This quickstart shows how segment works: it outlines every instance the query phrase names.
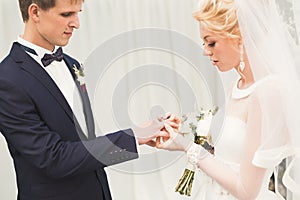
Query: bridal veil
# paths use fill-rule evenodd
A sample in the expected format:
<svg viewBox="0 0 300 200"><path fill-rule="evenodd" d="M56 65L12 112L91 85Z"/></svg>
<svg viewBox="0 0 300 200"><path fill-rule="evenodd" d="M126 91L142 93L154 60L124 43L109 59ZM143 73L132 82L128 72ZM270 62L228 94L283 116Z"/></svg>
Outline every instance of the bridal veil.
<svg viewBox="0 0 300 200"><path fill-rule="evenodd" d="M299 58L296 57L300 55L296 19L296 3L292 1L285 1L290 5L289 10L284 9L280 3L286 0L277 1L273 0L235 0L235 4L242 39L250 64L256 82L257 81L269 77L277 81L260 90L259 100L262 116L261 139L260 137L261 144L253 159L254 164L261 167L268 168L277 166L283 159L287 159L287 168L282 179L283 182L293 199L300 199L300 178L298 173L300 166L300 97ZM269 91L269 87L274 88Z"/></svg>

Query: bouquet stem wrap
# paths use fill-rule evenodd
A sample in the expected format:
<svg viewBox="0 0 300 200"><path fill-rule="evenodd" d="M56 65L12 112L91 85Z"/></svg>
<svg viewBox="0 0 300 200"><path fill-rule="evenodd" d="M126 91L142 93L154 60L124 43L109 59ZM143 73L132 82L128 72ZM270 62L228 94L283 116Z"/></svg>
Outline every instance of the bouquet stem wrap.
<svg viewBox="0 0 300 200"><path fill-rule="evenodd" d="M197 169L197 166L189 162L188 162L183 174L178 183L175 189L175 191L181 193L179 194L184 195L191 196L192 186L196 169ZM194 139L194 143L201 146L208 151L213 154L214 152L214 148L207 142L210 140L210 136L195 136Z"/></svg>

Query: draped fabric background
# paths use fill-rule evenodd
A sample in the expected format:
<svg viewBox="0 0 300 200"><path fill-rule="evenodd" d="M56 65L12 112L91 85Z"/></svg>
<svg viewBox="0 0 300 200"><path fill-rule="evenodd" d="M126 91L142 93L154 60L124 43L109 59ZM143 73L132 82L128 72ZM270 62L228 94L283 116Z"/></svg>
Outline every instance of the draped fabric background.
<svg viewBox="0 0 300 200"><path fill-rule="evenodd" d="M91 87L95 89L90 92L91 99L95 112L95 120L98 125L99 135L103 132L110 132L131 124L120 122L117 115L126 112L133 124L139 124L146 121L151 115L151 109L157 105L165 111L171 111L180 115L183 111L184 103L190 102L181 87L179 83L186 83L195 97L196 107L209 107L215 104L222 106L223 100L223 88L226 92L226 87L237 74L233 73L222 73L221 80L225 84L225 88L220 87L219 75L202 55L187 48L186 52L200 58L200 65L205 66L207 70L213 70L207 77L194 66L181 56L170 51L146 48L126 52L111 62L102 75ZM198 24L192 17L192 12L197 6L197 0L85 0L83 11L80 15L81 25L80 29L76 31L68 46L64 48L65 52L81 61L86 66L87 76L92 75L93 70L102 70L101 66L94 68L95 60L100 47L112 38L130 31L139 30L149 28L154 28L178 34L200 46L202 45L199 34ZM140 146L141 159L107 168L113 199L120 200L153 200L196 199L199 194L200 185L196 184L200 174L197 172L191 197L183 197L173 191L183 172L186 160L182 153L170 152L164 152L144 146ZM0 0L0 57L1 61L7 54L12 43L23 30L23 26L17 0ZM0 136L0 199L7 200L16 199L16 184L13 166L4 138ZM137 85L136 77L130 78L129 74L142 67L149 67L150 71L143 68L142 74L151 78L152 69L157 69L156 74L159 79L163 80L175 76L166 82L155 79L157 83ZM120 99L115 100L117 89L124 79L128 90ZM300 20L299 2L295 0L295 21ZM107 51L116 51L123 46L116 45ZM170 43L176 45L176 39L170 39ZM292 1L282 0L284 6ZM130 83L137 88L131 92ZM119 107L125 102L126 107ZM208 87L206 83L214 83ZM169 70L175 73L165 73ZM212 101L212 96L217 99Z"/></svg>

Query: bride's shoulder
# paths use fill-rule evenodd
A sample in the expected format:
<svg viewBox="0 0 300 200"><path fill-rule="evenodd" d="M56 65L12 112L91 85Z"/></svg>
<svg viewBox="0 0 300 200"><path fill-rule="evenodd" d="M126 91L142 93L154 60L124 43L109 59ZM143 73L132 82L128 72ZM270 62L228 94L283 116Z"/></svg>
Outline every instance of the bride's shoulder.
<svg viewBox="0 0 300 200"><path fill-rule="evenodd" d="M280 91L285 88L284 82L275 76L268 76L264 78L255 82L255 88L251 96L254 98L259 98L264 97L264 99L269 98L273 99L273 100L280 97L281 92Z"/></svg>

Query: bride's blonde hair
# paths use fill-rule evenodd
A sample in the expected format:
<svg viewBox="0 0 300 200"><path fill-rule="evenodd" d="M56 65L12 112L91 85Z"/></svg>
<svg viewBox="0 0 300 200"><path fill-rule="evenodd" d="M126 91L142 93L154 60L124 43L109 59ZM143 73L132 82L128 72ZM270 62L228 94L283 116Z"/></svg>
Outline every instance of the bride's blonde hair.
<svg viewBox="0 0 300 200"><path fill-rule="evenodd" d="M207 29L222 36L232 38L239 38L241 37L237 18L236 13L236 11L233 0L201 0L199 4L200 9L196 11L193 13L193 17L197 20Z"/></svg>

